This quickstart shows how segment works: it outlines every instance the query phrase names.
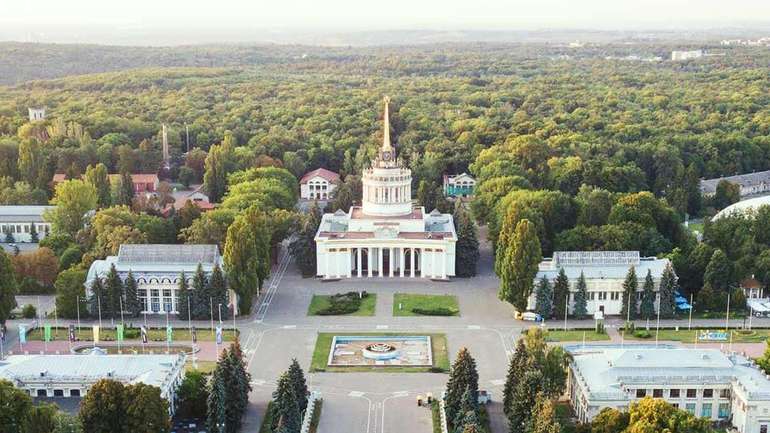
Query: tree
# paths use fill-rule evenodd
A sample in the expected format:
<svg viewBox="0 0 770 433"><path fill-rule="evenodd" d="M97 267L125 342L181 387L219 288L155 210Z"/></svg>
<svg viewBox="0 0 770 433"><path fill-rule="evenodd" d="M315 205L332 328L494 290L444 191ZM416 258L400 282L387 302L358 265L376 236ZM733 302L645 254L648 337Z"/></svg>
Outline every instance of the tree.
<svg viewBox="0 0 770 433"><path fill-rule="evenodd" d="M563 268L561 267L554 283L553 291L554 295L553 298L553 312L555 317L559 319L563 319L568 311L569 305L569 280Z"/></svg>
<svg viewBox="0 0 770 433"><path fill-rule="evenodd" d="M626 412L622 412L614 408L603 408L595 418L591 421L591 433L621 433L628 427L629 419L629 414Z"/></svg>
<svg viewBox="0 0 770 433"><path fill-rule="evenodd" d="M471 277L476 275L477 269L477 264L480 256L476 225L471 218L469 213L465 208L461 200L457 200L455 204L453 218L457 234L457 240L455 248L455 272L458 277Z"/></svg>
<svg viewBox="0 0 770 433"><path fill-rule="evenodd" d="M637 310L637 301L636 296L638 284L635 268L631 266L628 271L623 286L623 290L621 316L629 320L632 320L636 318Z"/></svg>
<svg viewBox="0 0 770 433"><path fill-rule="evenodd" d="M552 314L552 303L553 297L550 283L545 275L539 280L539 282L535 291L536 295L536 302L535 311L545 319L550 318Z"/></svg>
<svg viewBox="0 0 770 433"><path fill-rule="evenodd" d="M104 164L100 163L94 166L90 165L88 166L84 175L84 181L94 187L97 192L97 199L98 207L103 208L111 206L111 187L107 168Z"/></svg>
<svg viewBox="0 0 770 433"><path fill-rule="evenodd" d="M536 401L529 421L527 424L526 433L560 433L562 428L557 419L553 402L541 393L536 396Z"/></svg>
<svg viewBox="0 0 770 433"><path fill-rule="evenodd" d="M207 378L198 370L192 370L187 372L177 392L177 396L179 400L178 413L180 417L195 417L206 412L208 399Z"/></svg>
<svg viewBox="0 0 770 433"><path fill-rule="evenodd" d="M655 315L655 301L654 282L650 270L648 269L643 286L642 293L642 298L640 306L640 314L642 318L647 319L653 318Z"/></svg>
<svg viewBox="0 0 770 433"><path fill-rule="evenodd" d="M578 280L576 292L574 298L574 302L573 315L577 318L585 318L587 315L587 286L584 274L581 270L581 274Z"/></svg>
<svg viewBox="0 0 770 433"><path fill-rule="evenodd" d="M52 286L59 269L58 259L52 250L46 247L42 247L33 251L15 256L12 260L18 278L20 283L26 278L41 286L48 288Z"/></svg>
<svg viewBox="0 0 770 433"><path fill-rule="evenodd" d="M144 310L144 305L141 305L138 295L138 291L136 279L135 279L131 270L130 269L125 281L123 291L125 300L123 306L124 310L130 313L131 317L136 317Z"/></svg>
<svg viewBox="0 0 770 433"><path fill-rule="evenodd" d="M11 312L17 305L15 297L17 290L17 282L15 272L10 257L0 248L0 324L4 324L9 317Z"/></svg>
<svg viewBox="0 0 770 433"><path fill-rule="evenodd" d="M726 305L726 294L716 291L710 283L705 283L701 289L697 294L696 301L697 310L703 312L723 310Z"/></svg>
<svg viewBox="0 0 770 433"><path fill-rule="evenodd" d="M33 243L39 243L39 236L36 228L36 224L34 222L29 224L30 230L30 242Z"/></svg>
<svg viewBox="0 0 770 433"><path fill-rule="evenodd" d="M292 386L294 389L295 395L298 401L300 412L305 412L308 402L308 390L304 373L297 360L293 359L291 364L287 372Z"/></svg>
<svg viewBox="0 0 770 433"><path fill-rule="evenodd" d="M56 289L56 306L58 317L72 319L77 318L78 312L78 301L83 302L86 298L84 284L86 277L86 271L83 270L70 268L60 273L54 285ZM84 315L85 311L80 313Z"/></svg>
<svg viewBox="0 0 770 433"><path fill-rule="evenodd" d="M180 320L187 320L191 315L191 303L192 305L191 295L185 273L182 271L180 275L177 290L178 301L177 302L177 318Z"/></svg>
<svg viewBox="0 0 770 433"><path fill-rule="evenodd" d="M706 418L699 418L686 411L676 408L664 400L646 397L630 404L629 410L629 425L624 431L628 433L660 432L681 433L712 433L711 421Z"/></svg>
<svg viewBox="0 0 770 433"><path fill-rule="evenodd" d="M77 417L61 411L56 413L54 420L55 425L54 430L50 433L83 433L82 427L78 418Z"/></svg>
<svg viewBox="0 0 770 433"><path fill-rule="evenodd" d="M100 276L96 275L91 284L90 291L89 305L89 309L91 313L94 317L98 317L101 321L101 305L107 301L105 298L105 290L104 285Z"/></svg>
<svg viewBox="0 0 770 433"><path fill-rule="evenodd" d="M125 421L123 432L164 433L168 432L171 426L168 411L168 401L161 397L160 389L156 386L148 385L141 382L129 385L124 388L124 396L125 407L124 411Z"/></svg>
<svg viewBox="0 0 770 433"><path fill-rule="evenodd" d="M62 182L57 185L54 197L51 203L56 207L48 210L44 214L44 218L52 223L54 232L65 233L74 236L83 227L86 213L96 208L98 198L96 189L91 185L81 180L74 179Z"/></svg>
<svg viewBox="0 0 770 433"><path fill-rule="evenodd" d="M660 317L666 319L673 319L676 305L674 292L677 292L677 280L671 263L668 263L665 268L660 280L659 289L660 297L659 301Z"/></svg>
<svg viewBox="0 0 770 433"><path fill-rule="evenodd" d="M509 426L509 432L514 433L525 432L528 424L532 415L532 411L535 406L537 396L542 389L543 373L536 369L531 369L523 373L523 374L513 393L507 415Z"/></svg>
<svg viewBox="0 0 770 433"><path fill-rule="evenodd" d="M757 364L766 374L770 374L770 340L766 340L766 348L762 356L756 359Z"/></svg>
<svg viewBox="0 0 770 433"><path fill-rule="evenodd" d="M208 282L201 264L199 264L193 277L192 285L189 292L190 305L192 317L198 319L207 317L210 309L208 299Z"/></svg>
<svg viewBox="0 0 770 433"><path fill-rule="evenodd" d="M316 259L315 236L321 221L321 215L318 206L314 203L307 215L303 216L299 225L299 230L295 234L291 243L289 249L303 276L303 277L316 276Z"/></svg>
<svg viewBox="0 0 770 433"><path fill-rule="evenodd" d="M229 351L220 358L219 365L221 363L227 401L225 409L226 426L225 431L228 433L233 433L239 431L241 424L241 419L248 405L248 395L251 390L250 380L251 381L250 375L246 370L246 366L238 339L231 346Z"/></svg>
<svg viewBox="0 0 770 433"><path fill-rule="evenodd" d="M18 171L22 180L26 181L29 184L39 186L41 173L44 173L44 154L39 141L34 138L22 140L19 146L18 153Z"/></svg>
<svg viewBox="0 0 770 433"><path fill-rule="evenodd" d="M508 415L513 402L514 394L520 379L530 366L530 361L525 344L525 340L521 337L517 342L516 348L513 355L510 360L503 393L503 409L505 414Z"/></svg>
<svg viewBox="0 0 770 433"><path fill-rule="evenodd" d="M529 220L524 219L517 224L511 244L504 258L500 258L503 262L501 269L499 298L512 304L520 311L526 310L528 299L532 291L533 283L538 270L538 266L542 259L540 244L535 227Z"/></svg>
<svg viewBox="0 0 770 433"><path fill-rule="evenodd" d="M134 196L134 187L132 178L130 172L126 171L122 171L120 175L119 181L117 185L116 194L114 202L119 205L131 206L133 202Z"/></svg>
<svg viewBox="0 0 770 433"><path fill-rule="evenodd" d="M102 379L92 385L80 404L79 417L82 424L84 433L119 433L126 432L125 427L127 421L125 411L126 407L124 385L118 381Z"/></svg>
<svg viewBox="0 0 770 433"><path fill-rule="evenodd" d="M26 433L26 427L30 419L32 408L32 399L27 393L14 387L12 383L6 380L0 380L0 412L0 431L10 433Z"/></svg>
<svg viewBox="0 0 770 433"><path fill-rule="evenodd" d="M704 283L709 284L712 288L718 292L725 293L733 283L732 268L730 261L725 253L720 249L714 250L714 252L705 270L704 277Z"/></svg>
<svg viewBox="0 0 770 433"><path fill-rule="evenodd" d="M228 295L226 281L223 273L219 265L215 265L208 283L208 292L211 297L209 301L210 309L220 304L224 306L228 306ZM230 317L230 310L226 307L222 313L222 318L226 319ZM205 305L205 300L203 300Z"/></svg>
<svg viewBox="0 0 770 433"><path fill-rule="evenodd" d="M250 311L254 293L261 288L270 271L270 227L269 220L266 214L258 210L256 206L252 206L236 219L228 229L224 252L224 260L227 271L230 286L238 295L239 309L243 314Z"/></svg>
<svg viewBox="0 0 770 433"><path fill-rule="evenodd" d="M119 318L120 316L123 291L123 284L113 262L105 278L105 291L104 289L106 300L102 298L102 307L104 313L105 309L111 318Z"/></svg>
<svg viewBox="0 0 770 433"><path fill-rule="evenodd" d="M203 177L204 183L204 190L212 203L220 202L224 195L227 187L228 161L231 157L231 147L224 142L220 145L216 145L212 146L205 160L205 172Z"/></svg>
<svg viewBox="0 0 770 433"><path fill-rule="evenodd" d="M715 208L722 209L740 200L740 189L739 185L723 179L719 181L716 187L714 196L712 198L712 203Z"/></svg>
<svg viewBox="0 0 770 433"><path fill-rule="evenodd" d="M469 349L462 347L459 352L456 359L452 366L446 388L445 405L447 420L454 421L460 412L462 403L462 395L469 389L473 399L477 399L478 391L478 374L475 361L468 350Z"/></svg>
<svg viewBox="0 0 770 433"><path fill-rule="evenodd" d="M278 380L277 387L273 394L274 410L273 412L277 423L276 427L280 432L283 428L288 432L299 432L302 423L301 414L296 393L288 373L283 373Z"/></svg>
<svg viewBox="0 0 770 433"><path fill-rule="evenodd" d="M226 407L228 403L228 399L225 387L223 368L221 365L221 360L225 358L227 349L226 348L220 356L220 359L213 373L210 383L207 402L207 428L210 433L224 433L226 422Z"/></svg>

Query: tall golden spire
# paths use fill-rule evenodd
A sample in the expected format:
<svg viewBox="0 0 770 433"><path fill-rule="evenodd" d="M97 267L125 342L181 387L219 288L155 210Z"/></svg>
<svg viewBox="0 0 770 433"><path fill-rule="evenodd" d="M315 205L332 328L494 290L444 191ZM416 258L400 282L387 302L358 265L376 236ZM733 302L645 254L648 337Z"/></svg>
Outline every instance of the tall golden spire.
<svg viewBox="0 0 770 433"><path fill-rule="evenodd" d="M392 147L390 139L389 109L389 105L390 99L387 95L384 98L384 127L383 142L382 151L392 151Z"/></svg>

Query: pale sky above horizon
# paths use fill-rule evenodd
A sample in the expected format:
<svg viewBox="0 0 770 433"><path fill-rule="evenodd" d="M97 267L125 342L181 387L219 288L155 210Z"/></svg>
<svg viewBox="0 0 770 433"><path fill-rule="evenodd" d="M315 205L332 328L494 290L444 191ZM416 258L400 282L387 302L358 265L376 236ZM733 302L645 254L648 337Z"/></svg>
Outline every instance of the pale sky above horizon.
<svg viewBox="0 0 770 433"><path fill-rule="evenodd" d="M446 29L451 28L473 29L554 28L618 29L650 27L728 26L751 22L770 22L770 1L758 0L591 0L389 0L385 1L347 0L148 0L46 0L20 1L0 0L0 24L29 27L30 31L39 31L46 26L66 27L91 26L106 26L116 28L191 28L214 29L243 28L327 30L376 30L406 28Z"/></svg>

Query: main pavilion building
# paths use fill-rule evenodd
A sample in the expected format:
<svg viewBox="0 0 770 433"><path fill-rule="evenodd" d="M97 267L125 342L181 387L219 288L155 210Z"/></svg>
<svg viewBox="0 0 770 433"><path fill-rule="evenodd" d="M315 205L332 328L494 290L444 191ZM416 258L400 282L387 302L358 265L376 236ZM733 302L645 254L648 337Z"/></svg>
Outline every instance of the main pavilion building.
<svg viewBox="0 0 770 433"><path fill-rule="evenodd" d="M390 140L388 105L390 100L386 97L384 107L384 134L382 147L370 167L364 170L362 178L363 193L361 206L353 206L347 213L342 210L323 216L315 238L317 251L317 274L326 279L361 277L399 277L445 279L455 275L455 245L457 238L451 214L441 214L436 210L426 213L424 208L413 206L411 191L412 179L411 170L403 167Z"/></svg>

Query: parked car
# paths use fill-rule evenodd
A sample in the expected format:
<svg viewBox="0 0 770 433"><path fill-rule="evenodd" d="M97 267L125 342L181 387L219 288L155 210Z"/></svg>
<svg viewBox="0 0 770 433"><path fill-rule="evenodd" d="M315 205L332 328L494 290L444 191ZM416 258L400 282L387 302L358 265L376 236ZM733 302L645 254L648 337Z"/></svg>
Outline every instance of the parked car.
<svg viewBox="0 0 770 433"><path fill-rule="evenodd" d="M541 315L538 314L533 312L525 312L521 313L517 313L516 317L518 320L529 321L541 322L543 320Z"/></svg>
<svg viewBox="0 0 770 433"><path fill-rule="evenodd" d="M478 396L477 398L478 404L487 404L492 401L491 392L484 390L479 390L478 392Z"/></svg>

